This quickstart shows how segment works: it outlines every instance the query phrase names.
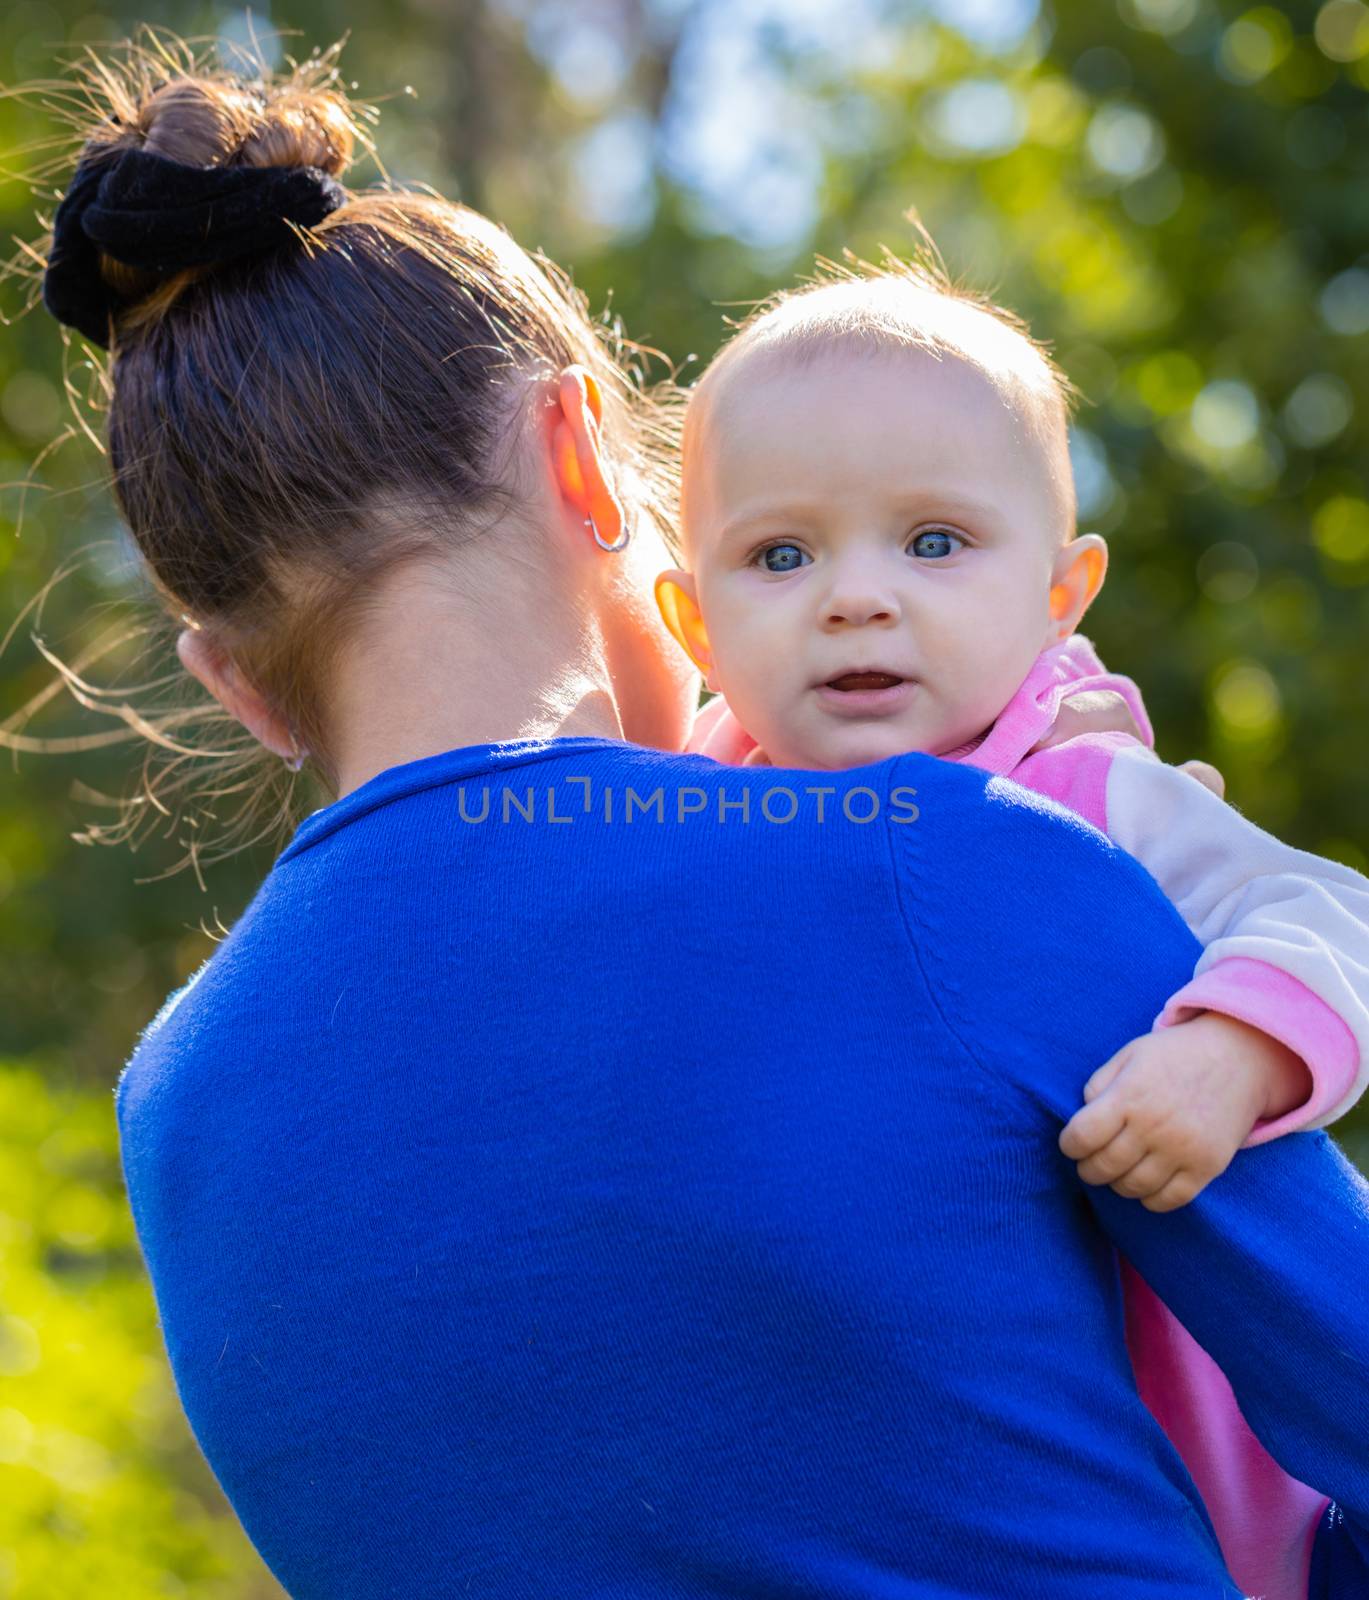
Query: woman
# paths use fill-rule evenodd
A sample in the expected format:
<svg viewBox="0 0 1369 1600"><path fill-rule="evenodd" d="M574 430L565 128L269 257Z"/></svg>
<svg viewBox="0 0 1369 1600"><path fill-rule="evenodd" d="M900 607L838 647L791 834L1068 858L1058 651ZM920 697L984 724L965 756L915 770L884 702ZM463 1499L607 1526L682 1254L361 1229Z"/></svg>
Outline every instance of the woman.
<svg viewBox="0 0 1369 1600"><path fill-rule="evenodd" d="M482 217L432 199L342 191L350 135L342 102L297 80L272 93L174 78L112 107L59 212L45 289L50 310L115 351L109 445L119 501L183 632L181 661L272 752L315 762L339 799L306 820L217 954L149 1027L119 1087L125 1173L177 1383L198 1438L254 1542L294 1596L346 1596L1236 1596L1193 1482L1137 1396L1123 1338L1117 1244L1221 1363L1259 1436L1289 1470L1343 1505L1317 1553L1323 1592L1369 1510L1367 1192L1321 1134L1249 1151L1193 1206L1167 1217L1080 1185L1054 1142L1092 1068L1141 1031L1194 964L1196 942L1136 863L1020 789L918 754L834 774L726 769L680 750L700 687L653 609L651 579L669 562L669 502L647 405L599 344L577 298ZM1063 932L1090 967L1055 958Z"/></svg>

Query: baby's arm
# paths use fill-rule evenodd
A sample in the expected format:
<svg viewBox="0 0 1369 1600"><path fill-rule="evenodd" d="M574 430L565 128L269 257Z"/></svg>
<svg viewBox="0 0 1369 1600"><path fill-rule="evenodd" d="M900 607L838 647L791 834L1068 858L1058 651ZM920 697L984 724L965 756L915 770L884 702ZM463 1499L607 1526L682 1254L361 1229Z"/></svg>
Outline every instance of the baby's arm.
<svg viewBox="0 0 1369 1600"><path fill-rule="evenodd" d="M1160 1211L1182 1203L1225 1167L1241 1143L1257 1143L1291 1129L1324 1126L1357 1100L1369 1071L1369 881L1348 868L1283 844L1251 823L1200 784L1125 737L1091 735L1029 758L1011 776L1081 812L1145 865L1206 947L1192 980L1168 1002L1151 1035L1128 1046L1094 1075L1085 1105L1062 1134L1062 1150L1078 1161L1085 1181L1104 1182Z"/></svg>

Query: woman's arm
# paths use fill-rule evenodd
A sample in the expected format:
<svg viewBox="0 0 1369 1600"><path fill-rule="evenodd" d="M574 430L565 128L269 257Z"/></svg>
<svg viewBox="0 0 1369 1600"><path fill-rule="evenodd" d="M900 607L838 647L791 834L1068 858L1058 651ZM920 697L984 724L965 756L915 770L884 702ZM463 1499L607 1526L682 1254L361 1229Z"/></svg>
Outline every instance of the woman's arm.
<svg viewBox="0 0 1369 1600"><path fill-rule="evenodd" d="M996 808L925 807L916 826L891 830L909 933L921 954L929 983L970 1061L1037 1106L1040 1137L1053 1141L1078 1104L1083 1083L1125 1038L1141 1031L1154 1000L1175 991L1203 951L1141 865L1102 835L1008 780L989 781ZM1323 1133L1302 1133L1245 1152L1187 1209L1159 1215L1104 1188L1079 1187L1111 1239L1224 1372L1252 1429L1285 1470L1338 1502L1352 1519L1369 1523L1369 1189ZM955 911L926 885L937 855L961 852L1000 864L993 902L969 936L957 932ZM1078 1181L1061 1154L1061 1182Z"/></svg>
<svg viewBox="0 0 1369 1600"><path fill-rule="evenodd" d="M1244 1153L1188 1207L1159 1216L1103 1187L1084 1190L1107 1234L1224 1373L1253 1432L1287 1472L1334 1499L1362 1531L1369 1528L1369 1187L1324 1132L1292 1136Z"/></svg>
<svg viewBox="0 0 1369 1600"><path fill-rule="evenodd" d="M1317 1112L1308 1088L1319 1090L1323 1107L1349 1091L1355 1046L1346 1025L1319 996L1267 961L1219 961L1199 980L1211 1009L1194 1016L1180 1005L1203 1002L1192 979L1176 992L1150 1032L1132 1041L1094 1072L1084 1092L1089 1105L1074 1114L1061 1137L1061 1145L1089 1183L1107 1183L1153 1210L1172 1210L1226 1168L1242 1141L1255 1142ZM1135 1273L1125 1271L1129 1346L1141 1393L1175 1444L1203 1494L1231 1567L1249 1592L1290 1600L1306 1597L1309 1548L1322 1498L1282 1470L1252 1435L1225 1377ZM1088 755L1080 762L1067 750L1024 764L1013 779L1036 779L1042 791L1094 813L1089 819L1108 832L1109 773L1115 752L1138 748L1126 739L1093 737L1075 746ZM1203 813L1191 843L1215 845L1205 823L1242 832L1249 823L1146 753L1135 763L1139 789L1174 790ZM1275 1106L1241 1090L1269 1053L1283 1056L1303 1082ZM1281 1023L1319 1070L1315 1086L1303 1061L1261 1028L1236 1020L1246 1015L1267 1024L1281 1007ZM1099 1091L1124 1067L1145 1095L1115 1098ZM1243 840L1217 833L1214 852L1239 859ZM1154 814L1165 830L1183 827L1173 806L1156 805ZM1128 841L1145 865L1161 865L1143 837ZM1178 897L1192 888L1161 867L1165 886ZM1145 1138L1146 1109L1171 1140ZM1182 1170L1165 1179L1172 1161L1182 1161ZM1140 804L1132 808L1144 822L1151 812Z"/></svg>

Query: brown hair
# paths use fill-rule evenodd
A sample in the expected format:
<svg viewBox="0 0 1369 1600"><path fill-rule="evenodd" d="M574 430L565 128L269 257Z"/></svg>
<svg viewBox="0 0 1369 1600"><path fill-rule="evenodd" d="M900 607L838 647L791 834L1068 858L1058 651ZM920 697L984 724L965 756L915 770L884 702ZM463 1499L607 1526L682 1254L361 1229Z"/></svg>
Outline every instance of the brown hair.
<svg viewBox="0 0 1369 1600"><path fill-rule="evenodd" d="M919 234L919 246L907 260L883 245L880 262L872 262L846 250L841 263L819 256L812 277L800 287L780 290L757 303L745 317L733 323L734 332L694 388L684 425L684 450L693 450L713 392L742 357L759 354L805 365L838 345L868 350L914 348L966 358L986 373L1049 449L1063 448L1077 392L1044 343L1033 336L1026 321L988 296L952 279L933 241L913 211L907 217ZM1072 477L1059 483L1061 520L1065 538L1073 532L1075 509Z"/></svg>
<svg viewBox="0 0 1369 1600"><path fill-rule="evenodd" d="M603 440L628 519L648 518L675 549L675 455L668 445L671 386L646 387L636 357L654 355L589 317L585 298L549 260L526 254L503 229L462 205L384 184L356 194L291 247L248 261L154 277L103 258L102 275L130 301L115 321L106 376L109 453L115 494L168 619L211 623L248 677L286 720L330 788L329 731L322 695L333 655L384 573L399 562L446 550L487 531L516 498L507 459L529 378L577 362L593 371L604 397ZM194 58L185 46L160 34L114 61L94 59L81 68L83 149L137 147L198 166L312 165L340 177L373 110L351 106L339 87L334 50L253 82ZM240 838L258 813L264 778L285 769L234 729L234 748L205 752L167 734L188 718L183 704L158 718L102 703L93 691L82 702L116 713L171 757L144 764L143 791L118 827L90 829L89 838L129 838L144 815L191 803L206 752L221 765L213 797L239 800L230 837ZM207 705L199 709L222 728L226 717Z"/></svg>

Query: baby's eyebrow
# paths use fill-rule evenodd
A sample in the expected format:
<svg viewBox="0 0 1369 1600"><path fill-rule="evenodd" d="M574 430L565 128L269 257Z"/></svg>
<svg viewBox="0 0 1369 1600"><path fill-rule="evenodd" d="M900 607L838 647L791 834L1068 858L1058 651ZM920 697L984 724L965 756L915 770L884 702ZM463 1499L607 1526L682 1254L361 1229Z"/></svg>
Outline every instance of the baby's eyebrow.
<svg viewBox="0 0 1369 1600"><path fill-rule="evenodd" d="M746 512L730 519L723 525L720 535L720 541L728 541L746 535L761 525L778 522L810 522L815 520L819 513L814 506L802 503L777 503Z"/></svg>
<svg viewBox="0 0 1369 1600"><path fill-rule="evenodd" d="M1003 515L1002 508L966 495L958 491L943 491L932 489L922 494L908 497L905 503L910 513L921 512L925 515L929 506L935 506L935 513L990 524L997 522Z"/></svg>

